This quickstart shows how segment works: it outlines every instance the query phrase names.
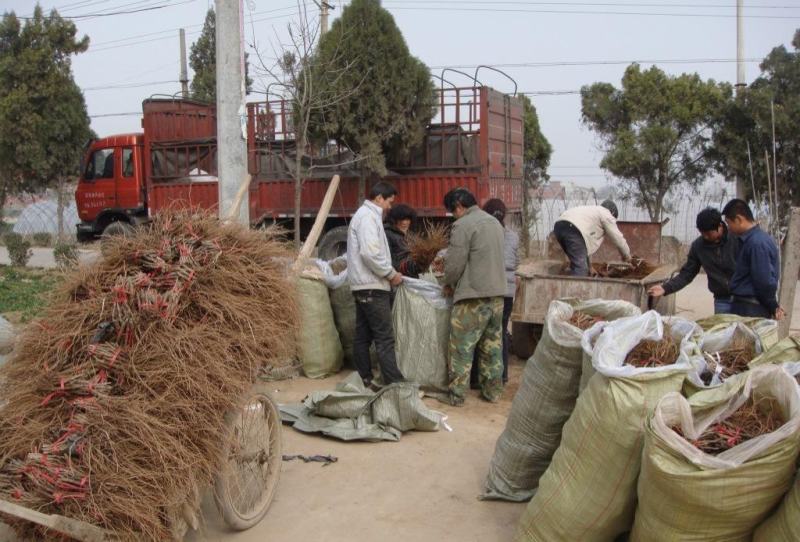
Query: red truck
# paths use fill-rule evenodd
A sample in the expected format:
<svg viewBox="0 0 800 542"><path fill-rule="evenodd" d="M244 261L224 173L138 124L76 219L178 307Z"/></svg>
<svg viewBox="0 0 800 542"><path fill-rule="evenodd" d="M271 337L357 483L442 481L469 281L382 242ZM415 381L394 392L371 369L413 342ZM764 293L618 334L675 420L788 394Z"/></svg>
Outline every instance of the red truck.
<svg viewBox="0 0 800 542"><path fill-rule="evenodd" d="M77 209L81 221L77 226L78 239L84 241L104 232L120 231L148 221L152 214L168 206L186 204L214 209L218 201L215 106L186 99L147 99L143 103L142 133L115 135L93 141L88 148L76 194ZM398 200L411 205L422 217L445 218L442 202L445 192L460 185L474 192L480 204L493 197L503 198L513 219L520 216L522 201L523 107L519 100L485 86L439 89L437 112L421 145L404 160L387 164L391 174L386 176L399 190ZM294 182L289 173L293 168L294 144L289 103L279 100L247 104L247 132L248 168L253 177L249 190L249 215L252 226L278 222L290 226L294 216ZM346 236L346 223L359 206L359 184L357 172L337 165L348 160L339 151L315 152L313 175L304 182L301 205L301 232L309 231L333 173L343 176L319 246L320 257L330 258L341 252Z"/></svg>

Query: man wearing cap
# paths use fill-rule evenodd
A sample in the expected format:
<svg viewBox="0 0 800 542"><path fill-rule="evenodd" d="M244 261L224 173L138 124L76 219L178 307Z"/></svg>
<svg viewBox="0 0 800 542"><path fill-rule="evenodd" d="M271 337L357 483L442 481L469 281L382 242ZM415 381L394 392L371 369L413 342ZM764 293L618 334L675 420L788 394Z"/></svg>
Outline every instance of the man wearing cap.
<svg viewBox="0 0 800 542"><path fill-rule="evenodd" d="M618 209L614 202L610 200L605 200L599 205L573 207L567 210L559 217L554 226L553 234L570 261L570 276L589 276L590 272L589 257L599 249L606 235L618 249L623 260L627 262L631 259L630 249L624 237L617 226Z"/></svg>

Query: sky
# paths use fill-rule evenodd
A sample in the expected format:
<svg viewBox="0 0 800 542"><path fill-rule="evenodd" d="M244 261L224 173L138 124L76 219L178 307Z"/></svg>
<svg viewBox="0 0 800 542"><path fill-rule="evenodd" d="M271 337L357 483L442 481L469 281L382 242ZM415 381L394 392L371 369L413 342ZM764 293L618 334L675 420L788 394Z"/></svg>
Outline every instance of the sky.
<svg viewBox="0 0 800 542"><path fill-rule="evenodd" d="M669 74L698 73L702 78L736 83L736 0L517 0L513 1L441 0L384 0L383 6L391 12L412 53L427 64L436 78L448 66L473 74L477 65L498 66L517 82L518 91L529 93L538 111L542 130L554 148L550 171L552 179L599 187L611 179L598 165L603 156L591 131L581 124L579 88L602 80L619 86L621 76L631 61L638 61L645 67L655 64ZM187 29L187 49L197 38L212 0L46 0L40 4L46 11L56 7L61 15L73 17L80 34L91 37L88 51L72 59L76 82L83 89L93 128L100 136L141 130L141 101L153 95L179 93L179 27ZM758 62L775 46L789 46L795 30L800 27L800 0L745 0L744 43L747 83L759 76ZM243 0L245 51L254 45L268 58L286 37L286 25L298 17L298 0ZM503 92L514 92L513 82L501 75L482 68L477 79ZM0 0L0 11L14 11L19 15L31 15L34 1ZM444 77L458 85L469 86L471 79L450 71ZM305 7L314 25L318 21L316 4L308 0ZM346 2L328 0L333 6L331 21L340 15ZM257 78L253 89L262 91L269 81ZM259 94L250 94L248 101L259 101Z"/></svg>

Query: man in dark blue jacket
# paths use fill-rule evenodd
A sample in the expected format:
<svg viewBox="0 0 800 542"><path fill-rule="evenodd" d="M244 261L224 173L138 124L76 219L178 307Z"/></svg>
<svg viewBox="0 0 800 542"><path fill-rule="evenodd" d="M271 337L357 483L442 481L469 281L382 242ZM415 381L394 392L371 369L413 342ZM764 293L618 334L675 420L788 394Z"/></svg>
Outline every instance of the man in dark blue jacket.
<svg viewBox="0 0 800 542"><path fill-rule="evenodd" d="M696 217L696 225L701 235L691 245L686 262L677 275L661 285L652 286L648 292L653 298L675 293L691 283L702 268L707 276L709 289L714 297L714 310L716 314L731 313L732 303L730 282L734 272L737 253L741 242L728 232L719 210L710 207L701 211Z"/></svg>
<svg viewBox="0 0 800 542"><path fill-rule="evenodd" d="M730 232L741 238L742 244L736 262L736 269L731 280L731 291L733 298L732 313L742 316L754 316L781 320L784 316L784 311L779 305L776 297L780 273L778 248L775 242L755 221L751 210L744 200L734 199L727 203L722 212Z"/></svg>

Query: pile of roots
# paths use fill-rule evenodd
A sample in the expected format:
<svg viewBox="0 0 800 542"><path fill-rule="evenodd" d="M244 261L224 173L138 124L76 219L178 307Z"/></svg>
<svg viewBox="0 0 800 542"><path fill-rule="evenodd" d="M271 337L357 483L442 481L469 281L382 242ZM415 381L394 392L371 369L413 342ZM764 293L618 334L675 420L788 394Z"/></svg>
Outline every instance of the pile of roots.
<svg viewBox="0 0 800 542"><path fill-rule="evenodd" d="M644 278L657 269L657 266L650 264L646 260L633 256L629 264L625 266L599 262L592 264L592 272L599 277L617 279L634 279L639 280Z"/></svg>
<svg viewBox="0 0 800 542"><path fill-rule="evenodd" d="M727 418L712 425L696 440L690 442L697 448L710 455L716 455L758 436L773 432L780 428L784 422L779 411L769 398L754 399L750 397L746 402ZM671 428L683 437L682 430L678 426Z"/></svg>
<svg viewBox="0 0 800 542"><path fill-rule="evenodd" d="M579 311L574 311L571 317L568 322L572 325L582 330L586 330L593 326L594 324L604 320L600 317L598 317Z"/></svg>
<svg viewBox="0 0 800 542"><path fill-rule="evenodd" d="M449 232L446 225L437 223L426 223L424 231L420 233L408 233L408 246L410 253L410 257L421 270L425 271L429 268L440 251L448 246L449 238Z"/></svg>
<svg viewBox="0 0 800 542"><path fill-rule="evenodd" d="M73 271L41 319L31 324L19 339L15 352L0 374L0 497L39 511L64 515L108 529L124 539L171 540L172 519L189 497L208 486L221 466L226 411L233 409L249 390L261 368L290 363L295 354L298 320L293 287L286 275L286 252L281 244L267 234L220 223L214 216L191 210L175 210L157 216L150 227L140 229L130 237L119 236L105 245L104 258L91 266ZM53 535L10 520L24 534L39 540Z"/></svg>
<svg viewBox="0 0 800 542"><path fill-rule="evenodd" d="M756 355L755 343L753 338L749 337L737 329L729 346L723 350L713 353L703 352L706 362L706 368L700 376L705 384L710 384L715 373L719 370L720 380L723 381L732 376L748 370L748 365Z"/></svg>
<svg viewBox="0 0 800 542"><path fill-rule="evenodd" d="M664 325L663 339L659 340L642 339L628 354L625 359L625 363L638 368L648 368L657 367L674 364L677 360L680 352L680 344L672 338L669 326Z"/></svg>

